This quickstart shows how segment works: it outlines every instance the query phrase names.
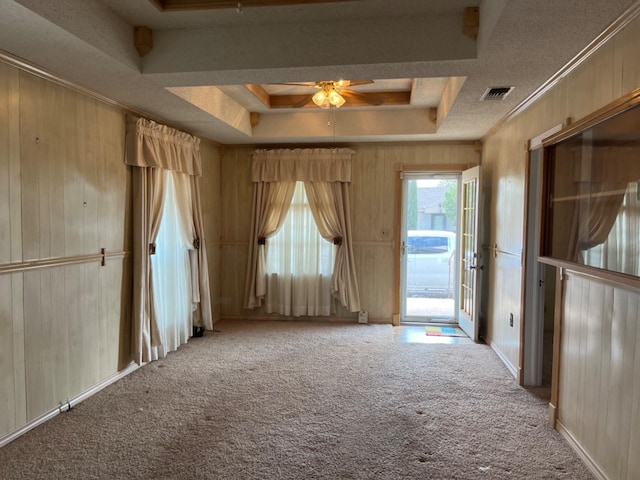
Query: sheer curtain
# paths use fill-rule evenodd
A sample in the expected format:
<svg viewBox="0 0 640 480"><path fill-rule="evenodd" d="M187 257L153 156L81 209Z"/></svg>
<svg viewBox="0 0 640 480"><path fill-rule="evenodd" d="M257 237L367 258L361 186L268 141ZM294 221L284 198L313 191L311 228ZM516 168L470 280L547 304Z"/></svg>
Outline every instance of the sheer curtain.
<svg viewBox="0 0 640 480"><path fill-rule="evenodd" d="M324 238L338 245L331 278L331 294L353 313L360 310L359 292L352 248L348 193L348 187L351 180L351 157L355 152L349 149L277 149L273 150L255 150L252 155L252 178L254 190L250 240L245 293L245 307L250 309L262 306L268 291L265 246L269 237L276 233L284 221L291 202L295 182L301 182L325 185L323 192L329 192L330 200L317 202L318 206L315 210L324 212L323 227L319 222L320 217L313 212L319 230ZM305 186L311 210L314 210L311 188ZM266 193L275 190L286 189L287 195L273 196ZM326 213L325 204L332 212ZM270 300L272 309L276 300Z"/></svg>
<svg viewBox="0 0 640 480"><path fill-rule="evenodd" d="M132 167L133 213L133 297L132 348L134 359L138 364L150 361L169 352L175 343L163 331L167 323L159 317L161 307L163 316L169 309L168 305L160 306L164 301L158 285L162 280L157 274L158 269L162 270L164 263L152 258L158 248L163 249L167 239L160 246L158 238L167 203L167 195L174 195L170 202L175 209L175 216L181 220L175 228L198 250L190 254L189 281L191 290L186 289L184 295L190 305L193 324L206 329L213 329L206 251L197 179L201 174L201 162L198 138L188 134L143 118L128 117L126 140L125 163ZM167 193L167 186L170 181L172 194Z"/></svg>
<svg viewBox="0 0 640 480"><path fill-rule="evenodd" d="M635 276L640 276L640 195L638 181L629 184L615 222L605 242L586 251L584 255L586 264Z"/></svg>
<svg viewBox="0 0 640 480"><path fill-rule="evenodd" d="M297 182L286 219L277 233L267 241L266 252L267 285L265 307L266 313L277 313L287 316L327 316L331 314L331 278L334 260L334 244L322 238L315 223L306 195L303 182Z"/></svg>
<svg viewBox="0 0 640 480"><path fill-rule="evenodd" d="M193 309L190 253L193 249L193 223L191 211L191 198L179 194L176 185L188 180L186 175L164 169L165 201L156 242L156 252L151 258L154 292L160 345L151 347L151 360L165 357L168 352L176 350L180 345L187 343L192 331L192 313Z"/></svg>

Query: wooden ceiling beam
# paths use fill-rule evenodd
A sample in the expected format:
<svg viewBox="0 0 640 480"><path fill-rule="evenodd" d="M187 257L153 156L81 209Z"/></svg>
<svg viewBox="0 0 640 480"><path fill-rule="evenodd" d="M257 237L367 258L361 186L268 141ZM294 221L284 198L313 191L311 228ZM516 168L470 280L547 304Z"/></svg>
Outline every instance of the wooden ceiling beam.
<svg viewBox="0 0 640 480"><path fill-rule="evenodd" d="M382 100L382 106L396 105L410 105L410 92L369 92L378 99ZM290 108L309 97L308 93L307 95L270 95L270 104L272 109ZM351 107L355 107L372 106L367 102L362 98L345 94L344 96L346 103L340 108ZM309 102L302 108L319 108L309 98ZM367 93L361 92L366 96Z"/></svg>
<svg viewBox="0 0 640 480"><path fill-rule="evenodd" d="M235 9L239 8L239 3L241 8L260 7L268 7L292 5L312 4L333 3L343 2L348 0L240 0L178 0L150 0L159 10L164 11L191 10L214 9Z"/></svg>

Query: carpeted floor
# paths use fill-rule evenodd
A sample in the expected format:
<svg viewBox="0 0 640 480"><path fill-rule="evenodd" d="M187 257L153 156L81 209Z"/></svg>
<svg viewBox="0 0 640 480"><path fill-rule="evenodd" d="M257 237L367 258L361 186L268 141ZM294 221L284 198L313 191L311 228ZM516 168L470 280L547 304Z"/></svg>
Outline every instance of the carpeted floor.
<svg viewBox="0 0 640 480"><path fill-rule="evenodd" d="M164 360L147 365L74 408L35 429L0 450L0 479L262 479L304 480L309 479L589 479L593 477L556 431L547 426L547 402L518 386L488 346L476 344L449 345L395 342L391 326L324 323L239 321L216 323L217 333L193 340Z"/></svg>

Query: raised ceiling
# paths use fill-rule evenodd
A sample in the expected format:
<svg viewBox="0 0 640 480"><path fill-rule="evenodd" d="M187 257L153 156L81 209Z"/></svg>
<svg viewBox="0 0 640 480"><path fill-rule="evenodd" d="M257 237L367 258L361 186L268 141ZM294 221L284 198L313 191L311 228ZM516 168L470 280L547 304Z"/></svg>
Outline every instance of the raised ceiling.
<svg viewBox="0 0 640 480"><path fill-rule="evenodd" d="M7 57L35 66L42 71L169 124L224 144L295 144L402 141L477 140L554 75L622 15L638 9L638 2L629 0L429 0L381 0L297 2L293 1L93 0L0 0L0 45ZM385 99L379 107L347 97L347 104L339 109L323 110L313 105L293 109L293 99L308 96L314 86L285 85L339 79L372 79L373 84L356 86L353 90ZM480 101L488 87L515 87L504 100ZM134 45L135 31L150 34L149 51L142 58ZM183 4L224 3L226 8L194 8ZM473 34L473 6L479 8L477 39ZM252 3L271 4L255 8Z"/></svg>

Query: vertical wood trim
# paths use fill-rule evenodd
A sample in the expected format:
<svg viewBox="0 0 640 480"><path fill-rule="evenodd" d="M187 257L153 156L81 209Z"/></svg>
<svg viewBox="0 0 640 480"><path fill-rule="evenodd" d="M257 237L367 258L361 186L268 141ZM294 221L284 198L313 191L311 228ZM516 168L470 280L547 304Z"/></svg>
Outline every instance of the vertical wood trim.
<svg viewBox="0 0 640 480"><path fill-rule="evenodd" d="M562 326L563 322L562 320L564 300L564 276L562 268L556 268L556 287L555 298L554 321L553 351L552 368L552 380L550 406L550 427L555 428L557 419L559 392L559 381L561 356Z"/></svg>
<svg viewBox="0 0 640 480"><path fill-rule="evenodd" d="M525 159L524 184L523 220L523 228L522 232L523 246L521 260L521 284L520 307L520 322L518 364L518 381L519 385L524 386L525 374L524 376L525 360L525 346L527 326L527 322L532 322L533 319L527 318L526 311L527 276L528 270L527 266L528 252L530 248L527 241L530 222L530 217L531 209L529 204L530 180L531 154L528 150Z"/></svg>
<svg viewBox="0 0 640 480"><path fill-rule="evenodd" d="M11 308L13 319L13 361L15 410L14 415L16 426L26 423L27 419L26 384L25 357L25 335L24 331L23 292L23 274L18 274L11 277Z"/></svg>
<svg viewBox="0 0 640 480"><path fill-rule="evenodd" d="M402 171L395 171L395 184L394 201L396 208L394 223L394 228L395 232L393 236L394 273L394 280L393 284L394 292L393 299L392 324L397 327L400 323L401 269L401 264L402 260L401 255L402 227Z"/></svg>

